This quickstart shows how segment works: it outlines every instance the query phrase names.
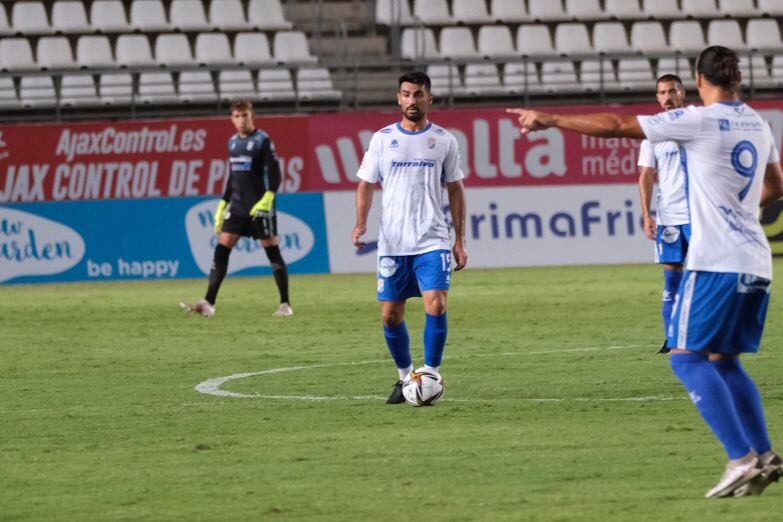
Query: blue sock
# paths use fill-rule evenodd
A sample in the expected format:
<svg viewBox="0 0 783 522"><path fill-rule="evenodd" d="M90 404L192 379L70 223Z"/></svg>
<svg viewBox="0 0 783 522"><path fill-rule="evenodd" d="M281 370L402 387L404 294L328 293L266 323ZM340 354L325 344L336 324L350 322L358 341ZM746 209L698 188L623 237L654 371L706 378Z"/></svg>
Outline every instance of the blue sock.
<svg viewBox="0 0 783 522"><path fill-rule="evenodd" d="M426 320L424 334L425 365L435 368L440 367L447 338L448 327L447 324L447 313L444 314L437 316L426 314Z"/></svg>
<svg viewBox="0 0 783 522"><path fill-rule="evenodd" d="M668 335L674 301L676 295L683 275L683 272L679 270L664 270L664 288L662 302L662 313L665 335Z"/></svg>
<svg viewBox="0 0 783 522"><path fill-rule="evenodd" d="M734 403L745 433L753 448L759 455L771 450L772 446L768 434L761 397L756 384L743 368L738 358L730 358L711 362L717 370L730 390Z"/></svg>
<svg viewBox="0 0 783 522"><path fill-rule="evenodd" d="M745 436L729 389L721 376L704 355L693 353L688 354L674 354L670 356L671 366L675 374L684 385L693 402L713 432L723 445L730 459L738 459L748 454L750 450L750 445Z"/></svg>
<svg viewBox="0 0 783 522"><path fill-rule="evenodd" d="M386 342L392 357L399 369L407 368L412 365L412 358L410 348L410 339L406 323L404 321L396 326L390 326L384 325L384 331Z"/></svg>

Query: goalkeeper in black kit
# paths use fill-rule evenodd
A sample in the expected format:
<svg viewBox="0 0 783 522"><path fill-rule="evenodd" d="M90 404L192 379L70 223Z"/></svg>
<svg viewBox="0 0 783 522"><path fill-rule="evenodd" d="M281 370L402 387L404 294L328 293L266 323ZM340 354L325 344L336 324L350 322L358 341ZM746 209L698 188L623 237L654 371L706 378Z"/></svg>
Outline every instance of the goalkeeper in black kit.
<svg viewBox="0 0 783 522"><path fill-rule="evenodd" d="M231 104L231 120L238 132L229 139L230 175L224 194L218 205L215 217L215 233L219 235L219 242L215 250L214 259L209 276L209 284L205 297L193 304L181 303L182 308L211 318L215 313L215 304L220 286L227 272L231 250L242 236L249 236L260 240L271 265L280 296L280 304L273 316L282 317L294 315L288 297L288 272L279 248L275 199L281 180L281 173L274 146L269 136L254 125L252 102L241 99Z"/></svg>

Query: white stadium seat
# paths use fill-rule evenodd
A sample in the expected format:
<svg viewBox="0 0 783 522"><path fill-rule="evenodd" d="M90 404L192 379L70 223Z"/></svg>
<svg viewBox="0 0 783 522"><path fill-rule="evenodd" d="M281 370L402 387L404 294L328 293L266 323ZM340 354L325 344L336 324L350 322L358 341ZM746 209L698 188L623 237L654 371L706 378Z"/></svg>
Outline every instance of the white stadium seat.
<svg viewBox="0 0 783 522"><path fill-rule="evenodd" d="M105 105L115 105L130 104L133 97L133 81L130 73L105 73L100 76L99 83L99 92L101 103Z"/></svg>
<svg viewBox="0 0 783 522"><path fill-rule="evenodd" d="M783 3L779 0L758 0L758 8L759 14L773 16L783 16Z"/></svg>
<svg viewBox="0 0 783 522"><path fill-rule="evenodd" d="M684 15L696 18L710 18L714 17L717 11L715 0L682 0L682 11Z"/></svg>
<svg viewBox="0 0 783 522"><path fill-rule="evenodd" d="M145 66L151 66L156 64L152 56L151 47L147 36L143 35L133 35L123 34L118 37L115 46L115 55L117 64L122 67Z"/></svg>
<svg viewBox="0 0 783 522"><path fill-rule="evenodd" d="M305 68L297 70L297 87L299 98L305 100L339 100L342 95L340 91L335 89L328 69L324 68Z"/></svg>
<svg viewBox="0 0 783 522"><path fill-rule="evenodd" d="M772 74L773 80L777 86L783 86L783 55L777 55L773 57L772 64Z"/></svg>
<svg viewBox="0 0 783 522"><path fill-rule="evenodd" d="M618 67L618 80L622 89L629 90L655 89L655 79L650 62L645 58L625 58L619 60Z"/></svg>
<svg viewBox="0 0 783 522"><path fill-rule="evenodd" d="M506 91L501 85L498 73L497 66L493 64L468 64L465 69L465 82L464 80L465 89L469 94L484 95L502 94Z"/></svg>
<svg viewBox="0 0 783 522"><path fill-rule="evenodd" d="M161 103L170 103L178 100L171 73L167 72L144 72L139 75L139 101L142 103L148 103L152 104Z"/></svg>
<svg viewBox="0 0 783 522"><path fill-rule="evenodd" d="M783 44L779 27L776 20L768 19L754 19L748 21L746 29L747 39L747 46L752 49L783 50Z"/></svg>
<svg viewBox="0 0 783 522"><path fill-rule="evenodd" d="M441 30L439 47L441 56L447 59L476 59L479 55L475 45L471 31L465 27L447 27Z"/></svg>
<svg viewBox="0 0 783 522"><path fill-rule="evenodd" d="M173 0L170 6L169 17L171 26L176 29L183 31L206 31L211 29L210 25L207 21L204 4L201 0Z"/></svg>
<svg viewBox="0 0 783 522"><path fill-rule="evenodd" d="M130 20L132 28L143 32L150 31L169 31L171 28L166 18L164 7L161 0L133 0L130 7Z"/></svg>
<svg viewBox="0 0 783 522"><path fill-rule="evenodd" d="M62 77L60 91L61 99L60 104L67 107L88 106L93 106L99 104L96 88L92 75L88 74L67 74Z"/></svg>
<svg viewBox="0 0 783 522"><path fill-rule="evenodd" d="M745 42L744 42L739 24L736 20L711 20L708 26L707 39L707 45L721 45L736 50L742 50L746 48Z"/></svg>
<svg viewBox="0 0 783 522"><path fill-rule="evenodd" d="M38 66L43 69L75 68L76 64L73 58L71 47L67 38L58 36L59 37L44 37L39 39L37 43L36 52Z"/></svg>
<svg viewBox="0 0 783 522"><path fill-rule="evenodd" d="M596 51L605 53L628 52L629 45L625 29L622 23L618 22L601 22L596 24L593 29L593 45Z"/></svg>
<svg viewBox="0 0 783 522"><path fill-rule="evenodd" d="M83 35L78 38L76 50L76 59L77 65L83 68L104 67L115 67L116 63L112 55L111 45L107 36L99 35L101 36Z"/></svg>
<svg viewBox="0 0 783 522"><path fill-rule="evenodd" d="M0 77L0 107L7 109L17 108L21 105L17 95L13 79L9 77Z"/></svg>
<svg viewBox="0 0 783 522"><path fill-rule="evenodd" d="M642 0L643 9L642 10L644 17L655 19L674 19L683 18L684 16L678 4L678 0Z"/></svg>
<svg viewBox="0 0 783 522"><path fill-rule="evenodd" d="M667 57L659 59L657 67L657 78L666 74L673 74L678 76L683 81L683 85L687 88L693 87L695 84L694 75L689 62L687 58L681 57L676 58L672 57Z"/></svg>
<svg viewBox="0 0 783 522"><path fill-rule="evenodd" d="M223 33L201 33L197 35L195 42L195 59L197 63L201 65L228 64L234 63L227 35Z"/></svg>
<svg viewBox="0 0 783 522"><path fill-rule="evenodd" d="M1 3L0 6L0 36L9 35L13 33L7 15L5 8ZM0 84L0 91L3 91L3 86L4 85ZM3 100L3 95L0 93L0 100ZM15 93L13 98L16 99Z"/></svg>
<svg viewBox="0 0 783 522"><path fill-rule="evenodd" d="M581 21L590 20L600 20L609 18L613 13L604 11L600 5L599 0L565 0L565 10L569 17L569 18Z"/></svg>
<svg viewBox="0 0 783 522"><path fill-rule="evenodd" d="M593 48L590 42L590 38L585 24L576 22L578 23L568 23L558 24L555 29L554 39L555 41L555 48L558 53L562 55L579 54L587 54L593 52Z"/></svg>
<svg viewBox="0 0 783 522"><path fill-rule="evenodd" d="M221 99L225 100L229 100L237 98L256 98L256 91L251 71L243 69L244 70L221 70L218 75L218 92Z"/></svg>
<svg viewBox="0 0 783 522"><path fill-rule="evenodd" d="M234 41L234 58L237 63L241 65L265 65L275 63L271 53L269 41L265 33L257 32L246 32L237 34Z"/></svg>
<svg viewBox="0 0 783 522"><path fill-rule="evenodd" d="M561 0L528 0L528 11L531 19L542 22L547 22L565 20L569 18L565 11Z"/></svg>
<svg viewBox="0 0 783 522"><path fill-rule="evenodd" d="M636 22L632 25L630 34L631 46L633 50L644 53L661 53L670 52L670 49L666 41L663 27L661 23L657 21L647 21L643 22Z"/></svg>
<svg viewBox="0 0 783 522"><path fill-rule="evenodd" d="M121 32L128 30L128 22L124 6L120 0L97 0L92 3L90 10L90 18L93 28L104 33Z"/></svg>
<svg viewBox="0 0 783 522"><path fill-rule="evenodd" d="M552 42L548 26L543 24L535 24L531 25L521 25L517 31L516 46L518 54L524 56L552 56L556 55Z"/></svg>
<svg viewBox="0 0 783 522"><path fill-rule="evenodd" d="M5 38L0 40L0 70L7 70L11 71L22 70L33 70L37 68L33 55L32 48L27 38Z"/></svg>
<svg viewBox="0 0 783 522"><path fill-rule="evenodd" d="M615 90L618 86L615 74L614 66L611 61L607 60L601 62L598 60L586 60L581 63L580 71L581 85L583 90L593 92L600 91L603 80L603 90Z"/></svg>
<svg viewBox="0 0 783 522"><path fill-rule="evenodd" d="M512 35L509 27L504 25L492 25L490 26L481 26L478 32L478 51L481 56L492 59L508 59L518 57L513 41Z"/></svg>
<svg viewBox="0 0 783 522"><path fill-rule="evenodd" d="M448 9L448 5L446 0L414 0L413 14L414 18L419 20L426 25L449 25L454 23Z"/></svg>
<svg viewBox="0 0 783 522"><path fill-rule="evenodd" d="M155 59L158 65L165 66L182 66L193 65L194 61L189 42L187 36L183 34L162 34L157 36L155 43Z"/></svg>
<svg viewBox="0 0 783 522"><path fill-rule="evenodd" d="M751 67L748 66L748 60L746 56L740 56L739 66L742 76L742 84L749 86L753 85L756 88L764 88L773 86L774 82L769 72L764 56L756 55L751 58Z"/></svg>
<svg viewBox="0 0 783 522"><path fill-rule="evenodd" d="M258 74L258 96L263 100L275 101L276 100L290 100L294 98L294 88L289 69L261 69Z"/></svg>
<svg viewBox="0 0 783 522"><path fill-rule="evenodd" d="M52 27L54 31L65 33L85 33L91 31L91 27L88 22L85 8L83 2L79 0L73 1L56 1L53 6L52 11Z"/></svg>
<svg viewBox="0 0 783 522"><path fill-rule="evenodd" d="M401 38L401 55L403 59L422 59L439 58L440 56L436 45L433 31L429 28L407 28L403 30Z"/></svg>
<svg viewBox="0 0 783 522"><path fill-rule="evenodd" d="M503 82L506 92L513 94L521 94L527 92L534 92L542 90L535 63L531 62L514 62L505 64L503 74Z"/></svg>
<svg viewBox="0 0 783 522"><path fill-rule="evenodd" d="M222 31L238 31L250 29L252 27L248 22L245 16L244 9L240 0L223 0L219 1L214 1L210 2L209 13L209 21L212 26Z"/></svg>
<svg viewBox="0 0 783 522"><path fill-rule="evenodd" d="M753 0L718 0L718 9L721 14L732 17L750 17L758 15L758 11L755 6Z"/></svg>
<svg viewBox="0 0 783 522"><path fill-rule="evenodd" d="M693 21L675 21L670 25L669 40L671 48L679 52L692 53L698 53L706 47L706 43L702 28L699 22Z"/></svg>
<svg viewBox="0 0 783 522"><path fill-rule="evenodd" d="M56 104L56 92L54 86L53 79L49 76L23 76L21 80L20 89L20 99L23 106L35 108L39 107L43 108L54 107Z"/></svg>
<svg viewBox="0 0 783 522"><path fill-rule="evenodd" d="M504 23L516 23L531 20L524 1L516 0L492 0L490 10L492 19L497 22Z"/></svg>
<svg viewBox="0 0 783 522"><path fill-rule="evenodd" d="M52 32L43 2L37 1L25 1L14 3L12 9L12 25L14 33L27 35L34 34L48 34Z"/></svg>
<svg viewBox="0 0 783 522"><path fill-rule="evenodd" d="M317 57L313 56L310 52L306 36L302 31L279 31L275 33L273 42L274 58L279 63L317 63Z"/></svg>
<svg viewBox="0 0 783 522"><path fill-rule="evenodd" d="M180 73L178 83L180 100L186 102L208 102L217 100L214 84L211 74L206 71L184 71Z"/></svg>
<svg viewBox="0 0 783 522"><path fill-rule="evenodd" d="M547 61L542 64L541 79L541 84L544 90L550 93L556 93L572 91L579 89L579 85L573 61Z"/></svg>
<svg viewBox="0 0 783 522"><path fill-rule="evenodd" d="M408 0L376 0L375 9L375 20L377 24L389 26L394 25L410 25L414 23Z"/></svg>
<svg viewBox="0 0 783 522"><path fill-rule="evenodd" d="M285 19L280 0L250 0L248 7L248 22L255 28L263 30L287 30L293 27L291 23Z"/></svg>
<svg viewBox="0 0 783 522"><path fill-rule="evenodd" d="M452 0L452 9L454 21L469 24L479 24L492 22L492 18L487 10L486 3L482 1L468 0Z"/></svg>
<svg viewBox="0 0 783 522"><path fill-rule="evenodd" d="M605 0L605 13L611 18L622 20L632 20L640 18L640 13L638 0Z"/></svg>
<svg viewBox="0 0 783 522"><path fill-rule="evenodd" d="M431 85L432 93L437 96L446 96L450 93L457 95L464 93L464 88L457 65L451 64L446 65L440 64L428 66L426 71L431 80Z"/></svg>

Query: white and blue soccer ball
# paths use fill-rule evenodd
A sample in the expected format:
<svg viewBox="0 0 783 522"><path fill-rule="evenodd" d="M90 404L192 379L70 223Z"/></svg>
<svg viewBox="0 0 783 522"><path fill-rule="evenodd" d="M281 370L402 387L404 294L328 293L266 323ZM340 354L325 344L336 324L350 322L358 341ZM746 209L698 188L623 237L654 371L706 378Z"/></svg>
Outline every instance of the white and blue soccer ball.
<svg viewBox="0 0 783 522"><path fill-rule="evenodd" d="M403 382L403 395L407 403L413 406L431 406L436 404L442 397L444 393L444 385L442 376L436 371L424 368L419 368L410 373Z"/></svg>

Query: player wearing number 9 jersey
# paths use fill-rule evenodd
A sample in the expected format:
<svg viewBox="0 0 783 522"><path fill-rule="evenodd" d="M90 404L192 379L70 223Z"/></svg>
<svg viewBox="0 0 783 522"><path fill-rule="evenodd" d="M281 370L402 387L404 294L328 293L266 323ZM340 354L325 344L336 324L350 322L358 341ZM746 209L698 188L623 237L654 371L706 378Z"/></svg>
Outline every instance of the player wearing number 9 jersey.
<svg viewBox="0 0 783 522"><path fill-rule="evenodd" d="M696 82L704 107L674 110L653 116L630 117L612 114L574 115L555 115L516 109L524 133L555 126L597 136L646 138L653 143L672 140L681 146L686 173L692 232L686 270L679 288L668 334L672 369L728 454L729 462L718 484L707 492L707 497L741 496L760 493L783 474L783 460L772 450L759 390L738 360L741 353L757 351L765 321L771 277L771 252L758 218L759 208L783 196L783 175L769 126L754 110L739 100L740 73L737 54L727 48L715 45L703 51L696 62Z"/></svg>

